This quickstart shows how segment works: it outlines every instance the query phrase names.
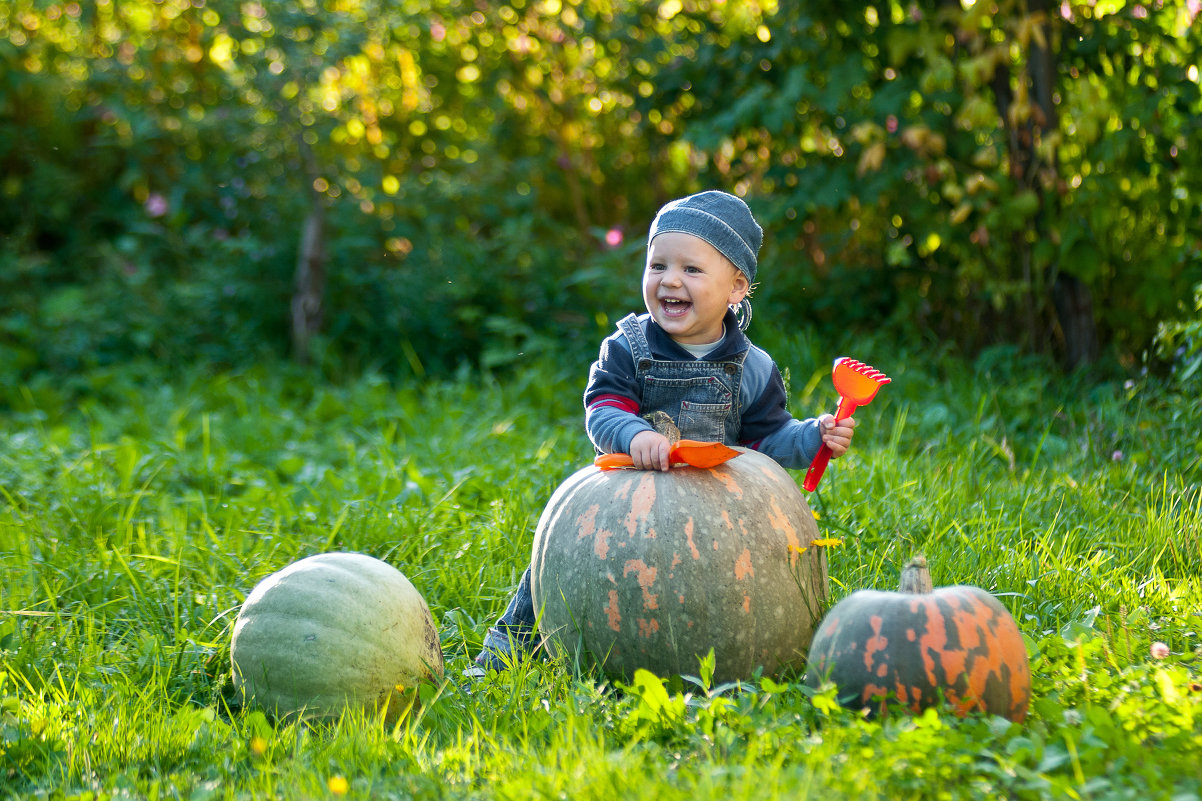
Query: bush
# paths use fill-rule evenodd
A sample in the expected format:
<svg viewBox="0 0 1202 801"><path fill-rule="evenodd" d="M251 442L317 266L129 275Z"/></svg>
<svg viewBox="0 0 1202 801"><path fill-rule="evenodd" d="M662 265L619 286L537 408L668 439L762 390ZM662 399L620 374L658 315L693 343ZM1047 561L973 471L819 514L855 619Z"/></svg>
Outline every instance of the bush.
<svg viewBox="0 0 1202 801"><path fill-rule="evenodd" d="M60 372L137 357L230 364L288 352L293 273L303 223L315 202L328 204L326 324L318 356L328 368L430 373L519 363L548 340L591 344L621 313L640 308L636 279L642 235L658 205L675 196L713 186L747 195L767 231L757 312L824 334L894 325L971 353L1008 343L1091 359L1099 342L1129 356L1147 349L1156 327L1198 275L1199 130L1202 92L1188 72L1197 61L1198 38L1181 35L1193 12L1176 0L1154 14L1072 0L1053 15L1033 15L1011 0L991 13L927 2L883 12L845 4L637 3L517 4L486 15L467 4L420 0L402 4L208 1L204 5L128 0L120 4L36 4L0 19L0 345L7 373ZM1056 43L1050 72L1028 93L1040 40ZM1034 105L1055 96L1059 110Z"/></svg>

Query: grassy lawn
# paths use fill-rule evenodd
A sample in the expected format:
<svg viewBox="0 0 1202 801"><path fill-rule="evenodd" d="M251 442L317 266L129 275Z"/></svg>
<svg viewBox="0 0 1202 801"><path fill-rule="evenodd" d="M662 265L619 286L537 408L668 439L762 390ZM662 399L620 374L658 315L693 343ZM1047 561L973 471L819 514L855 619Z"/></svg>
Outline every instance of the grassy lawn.
<svg viewBox="0 0 1202 801"><path fill-rule="evenodd" d="M580 424L583 372L547 362L501 377L406 386L373 375L331 384L285 368L212 375L128 367L0 390L0 612L0 798L309 798L822 799L980 798L1197 799L1202 793L1202 413L1194 393L1151 379L1110 382L1058 377L1008 351L993 351L970 365L928 354L892 355L879 343L856 355L885 369L895 380L857 417L862 422L852 454L832 465L811 503L823 534L843 541L828 554L835 599L863 587L893 588L908 557L926 553L936 585L968 582L992 592L1015 614L1030 651L1035 696L1026 722L937 711L870 721L830 703L831 693L806 690L797 675L757 679L739 688L653 681L626 688L545 660L472 684L458 680L528 561L533 527L553 488L592 457ZM440 627L448 680L427 692L421 713L392 728L364 713L321 725L273 724L261 712L229 708L229 639L238 604L261 578L304 556L331 550L363 551L399 567L425 596ZM824 354L802 340L774 348L781 365L819 365L790 375L794 411L808 413L835 405Z"/></svg>

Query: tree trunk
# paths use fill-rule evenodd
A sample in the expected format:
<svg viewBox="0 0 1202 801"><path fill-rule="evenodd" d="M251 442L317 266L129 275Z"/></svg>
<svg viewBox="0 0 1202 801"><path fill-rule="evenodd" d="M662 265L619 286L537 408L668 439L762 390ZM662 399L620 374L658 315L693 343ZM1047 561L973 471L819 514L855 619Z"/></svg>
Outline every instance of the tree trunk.
<svg viewBox="0 0 1202 801"><path fill-rule="evenodd" d="M1090 288L1076 276L1061 274L1058 263L1035 264L1033 242L1046 241L1052 235L1046 223L1057 218L1058 159L1055 150L1041 157L1039 146L1041 139L1058 131L1058 115L1054 100L1056 61L1051 16L1054 12L1050 0L1029 0L1017 9L1034 20L1043 36L1033 36L1026 44L1027 72L1016 79L1027 82L1030 113L1011 116L1016 94L1010 82L1016 78L1003 63L998 63L990 83L1005 133L1011 174L1016 186L1034 191L1039 199L1039 212L1029 221L1030 232L1018 231L1012 239L1015 255L1022 265L1020 278L1025 288L1025 297L1019 310L1028 343L1037 350L1053 344L1064 365L1071 368L1091 363L1098 355L1097 333Z"/></svg>
<svg viewBox="0 0 1202 801"><path fill-rule="evenodd" d="M319 174L314 156L302 139L300 147L306 168L307 189L310 205L302 228L294 281L294 292L291 303L292 334L291 339L293 358L301 364L308 364L312 356L312 339L321 330L324 318L324 295L326 280L326 202L323 194L313 187Z"/></svg>
<svg viewBox="0 0 1202 801"><path fill-rule="evenodd" d="M1061 273L1055 280L1052 290L1053 298L1064 347L1062 362L1071 369L1088 365L1098 359L1099 351L1096 321L1093 312L1092 295L1087 285L1075 276Z"/></svg>
<svg viewBox="0 0 1202 801"><path fill-rule="evenodd" d="M1062 349L1060 356L1063 364L1070 369L1093 363L1098 355L1098 338L1090 288L1076 276L1062 273L1057 262L1046 266L1043 276L1043 291L1050 292L1057 325L1061 337ZM1056 77L1054 43L1051 16L1054 12L1050 0L1028 0L1028 11L1037 18L1044 39L1034 38L1029 45L1027 57L1033 107L1032 124L1041 136L1049 136L1058 130L1059 118L1053 97ZM1050 206L1058 202L1058 158L1054 149L1045 162L1039 163L1036 148L1038 141L1034 134L1025 145L1030 149L1029 164L1035 171L1030 177L1030 184L1040 195L1043 220L1059 217ZM1037 238L1049 235L1040 220L1038 224Z"/></svg>

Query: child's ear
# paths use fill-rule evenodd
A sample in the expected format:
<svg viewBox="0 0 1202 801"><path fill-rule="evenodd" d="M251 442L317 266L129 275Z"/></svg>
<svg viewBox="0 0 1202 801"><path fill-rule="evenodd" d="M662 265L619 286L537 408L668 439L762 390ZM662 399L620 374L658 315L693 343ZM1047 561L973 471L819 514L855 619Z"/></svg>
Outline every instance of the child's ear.
<svg viewBox="0 0 1202 801"><path fill-rule="evenodd" d="M728 305L732 306L737 305L748 295L750 288L750 283L744 273L740 270L736 269L732 289L729 298Z"/></svg>

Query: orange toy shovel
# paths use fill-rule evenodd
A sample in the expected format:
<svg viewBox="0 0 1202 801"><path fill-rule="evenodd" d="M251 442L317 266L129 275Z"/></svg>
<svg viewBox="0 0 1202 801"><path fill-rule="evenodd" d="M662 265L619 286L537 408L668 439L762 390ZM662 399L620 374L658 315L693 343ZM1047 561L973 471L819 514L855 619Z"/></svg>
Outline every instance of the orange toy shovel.
<svg viewBox="0 0 1202 801"><path fill-rule="evenodd" d="M840 396L837 412L835 416L837 421L850 417L856 408L867 404L873 399L881 386L892 381L885 374L866 364L846 357L841 357L835 361L832 376L833 383ZM806 473L803 485L806 491L814 492L832 455L830 448L823 443Z"/></svg>
<svg viewBox="0 0 1202 801"><path fill-rule="evenodd" d="M715 467L734 457L739 455L739 451L733 449L720 442L706 442L682 439L672 446L669 453L670 463L674 466L681 464L700 468L710 468ZM633 459L627 454L614 453L597 455L593 464L600 469L620 469L633 468Z"/></svg>

